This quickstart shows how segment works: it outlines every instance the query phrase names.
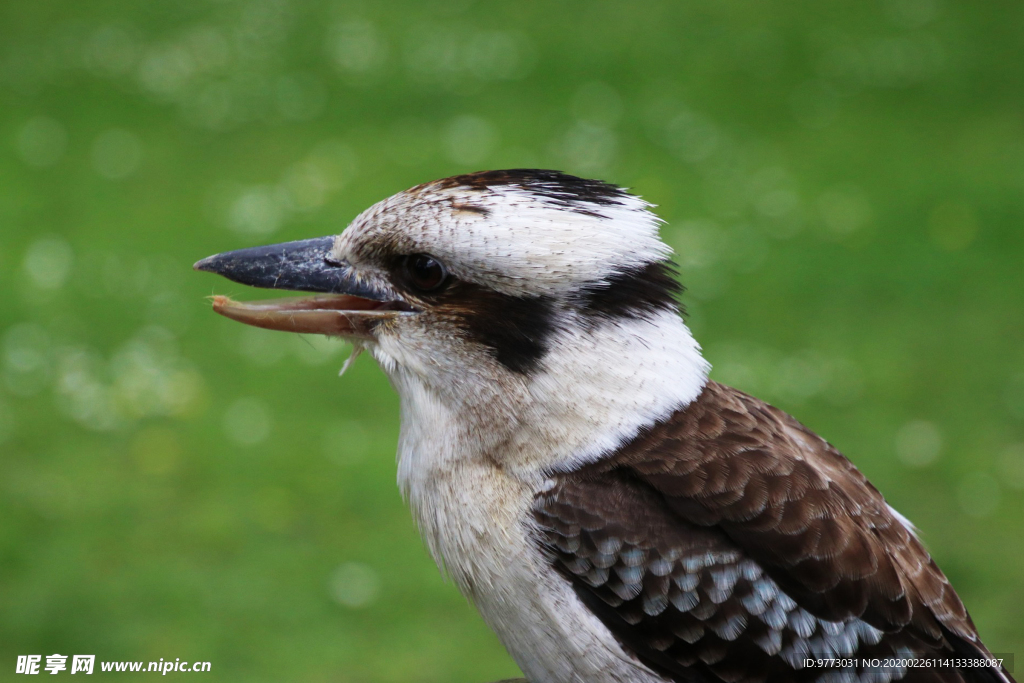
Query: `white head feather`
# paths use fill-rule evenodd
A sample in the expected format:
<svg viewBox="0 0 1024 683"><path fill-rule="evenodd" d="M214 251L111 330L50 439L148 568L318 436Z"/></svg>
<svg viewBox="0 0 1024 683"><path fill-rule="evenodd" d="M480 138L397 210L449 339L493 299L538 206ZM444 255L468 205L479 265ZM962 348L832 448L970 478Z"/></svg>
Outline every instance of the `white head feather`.
<svg viewBox="0 0 1024 683"><path fill-rule="evenodd" d="M441 181L410 189L377 203L359 215L337 240L335 254L347 256L355 265L374 264L376 247L382 243L405 253L428 253L442 260L454 276L507 294L564 295L585 283L597 281L623 271L668 258L672 250L657 235L661 220L648 209L652 206L638 197L621 192L601 204L576 203L515 184L489 186L484 190Z"/></svg>
<svg viewBox="0 0 1024 683"><path fill-rule="evenodd" d="M400 392L403 410L399 474L403 490L411 493L417 480L463 459L493 458L525 477L538 477L554 469L565 469L598 458L697 397L705 384L709 367L674 305L634 315L589 316L580 307L581 293L615 285L615 279L666 260L672 251L658 237L659 221L645 201L606 184L545 172L537 178L517 171L459 177L419 186L378 203L361 214L335 242L334 256L375 277L390 277L388 259L397 254L427 253L443 263L454 278L514 301L538 301L538 314L549 317L543 353L529 373L511 369L439 312L411 316L385 328L368 347ZM462 301L460 316L501 315L501 311L472 311L473 301Z"/></svg>

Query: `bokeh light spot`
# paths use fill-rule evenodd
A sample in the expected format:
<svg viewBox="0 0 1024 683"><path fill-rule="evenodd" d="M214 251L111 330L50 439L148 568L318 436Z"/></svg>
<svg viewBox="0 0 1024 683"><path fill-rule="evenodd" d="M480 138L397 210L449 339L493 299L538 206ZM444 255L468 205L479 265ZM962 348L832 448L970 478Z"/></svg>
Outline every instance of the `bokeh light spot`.
<svg viewBox="0 0 1024 683"><path fill-rule="evenodd" d="M111 129L100 134L93 144L91 157L93 166L98 173L104 177L113 180L120 180L133 174L138 168L142 159L142 146L138 136L128 131L120 129Z"/></svg>
<svg viewBox="0 0 1024 683"><path fill-rule="evenodd" d="M235 89L230 83L219 80L205 84L190 94L183 103L183 114L187 122L193 125L212 130L224 130L230 128L240 117L240 113L236 109L236 96Z"/></svg>
<svg viewBox="0 0 1024 683"><path fill-rule="evenodd" d="M283 189L273 186L259 185L245 189L232 204L229 213L229 225L234 231L247 235L262 237L273 233L280 229L288 214L288 197Z"/></svg>
<svg viewBox="0 0 1024 683"><path fill-rule="evenodd" d="M938 0L892 0L882 5L892 21L899 26L909 28L918 28L934 20L940 12L940 6Z"/></svg>
<svg viewBox="0 0 1024 683"><path fill-rule="evenodd" d="M85 43L84 58L87 67L98 75L113 76L125 74L131 70L137 60L139 52L139 44L133 32L126 27L118 25L105 25L95 30Z"/></svg>
<svg viewBox="0 0 1024 683"><path fill-rule="evenodd" d="M784 239L792 237L799 231L800 225L795 216L801 206L800 197L796 188L796 181L789 171L779 166L769 166L759 170L751 176L749 182L751 202L755 209L764 217L773 220L770 233L773 237Z"/></svg>
<svg viewBox="0 0 1024 683"><path fill-rule="evenodd" d="M457 163L467 165L480 164L494 151L498 137L497 132L492 124L480 117L471 115L458 116L448 124L445 133L445 142L447 151L450 158Z"/></svg>
<svg viewBox="0 0 1024 683"><path fill-rule="evenodd" d="M337 567L331 575L328 582L328 591L333 600L340 605L350 608L360 608L368 606L377 598L380 587L380 581L377 572L366 564L355 562L348 562Z"/></svg>
<svg viewBox="0 0 1024 683"><path fill-rule="evenodd" d="M363 74L381 67L387 59L387 46L371 23L363 21L350 21L335 26L327 45L327 52L332 57L335 64L341 71L357 74Z"/></svg>
<svg viewBox="0 0 1024 683"><path fill-rule="evenodd" d="M221 30L215 26L203 24L195 27L188 31L182 40L182 44L187 48L195 65L197 72L210 72L224 69L232 64L232 51L228 41Z"/></svg>
<svg viewBox="0 0 1024 683"><path fill-rule="evenodd" d="M340 140L329 139L320 143L303 159L289 167L283 175L280 186L287 196L291 207L297 211L311 211L322 207L332 195L347 184L355 174L357 166L357 158L350 145Z"/></svg>
<svg viewBox="0 0 1024 683"><path fill-rule="evenodd" d="M106 380L106 368L102 358L94 351L84 348L63 349L58 360L56 386L58 409L74 421L89 429L97 431L111 431L124 425L124 419L119 410L115 393Z"/></svg>
<svg viewBox="0 0 1024 683"><path fill-rule="evenodd" d="M52 370L52 365L49 336L43 328L33 323L20 323L9 328L4 336L4 384L11 393L22 396L31 396L40 392L48 384Z"/></svg>
<svg viewBox="0 0 1024 683"><path fill-rule="evenodd" d="M74 254L71 246L63 238L53 236L39 239L32 243L26 252L23 264L25 271L29 278L36 287L46 290L58 289L64 285L71 271L74 260Z"/></svg>
<svg viewBox="0 0 1024 683"><path fill-rule="evenodd" d="M720 137L718 128L711 120L702 115L687 111L683 111L670 118L665 125L665 139L668 149L685 162L696 163L706 160L719 149Z"/></svg>
<svg viewBox="0 0 1024 683"><path fill-rule="evenodd" d="M565 161L569 170L580 175L607 175L616 153L618 145L617 135L610 129L581 121L573 125L557 143L556 151Z"/></svg>
<svg viewBox="0 0 1024 683"><path fill-rule="evenodd" d="M517 33L502 31L483 31L471 37L466 46L465 55L470 72L482 80L508 80L520 77L529 69L531 60L529 46L525 36Z"/></svg>
<svg viewBox="0 0 1024 683"><path fill-rule="evenodd" d="M170 100L178 96L186 87L195 72L196 64L188 49L182 45L170 44L150 47L139 64L138 69L139 79L144 87L157 97Z"/></svg>
<svg viewBox="0 0 1024 683"><path fill-rule="evenodd" d="M223 423L224 431L227 437L238 445L249 446L258 444L267 439L271 430L271 415L269 409L263 401L254 397L246 397L235 400L225 411Z"/></svg>
<svg viewBox="0 0 1024 683"><path fill-rule="evenodd" d="M800 402L823 392L828 385L831 375L831 368L827 358L809 351L804 352L784 359L778 369L776 390L779 395L793 402Z"/></svg>
<svg viewBox="0 0 1024 683"><path fill-rule="evenodd" d="M902 426L897 433L895 439L896 454L902 462L911 467L925 467L935 462L941 453L943 442L941 433L934 423L924 420L913 420Z"/></svg>
<svg viewBox="0 0 1024 683"><path fill-rule="evenodd" d="M287 349L284 335L270 333L263 329L245 326L240 326L237 331L238 337L231 336L227 339L229 348L238 350L243 356L256 365L265 367L275 363L285 356Z"/></svg>
<svg viewBox="0 0 1024 683"><path fill-rule="evenodd" d="M822 193L817 202L818 208L825 226L830 235L837 238L844 238L866 227L873 218L873 210L866 196L860 188L852 185L841 185L829 189Z"/></svg>

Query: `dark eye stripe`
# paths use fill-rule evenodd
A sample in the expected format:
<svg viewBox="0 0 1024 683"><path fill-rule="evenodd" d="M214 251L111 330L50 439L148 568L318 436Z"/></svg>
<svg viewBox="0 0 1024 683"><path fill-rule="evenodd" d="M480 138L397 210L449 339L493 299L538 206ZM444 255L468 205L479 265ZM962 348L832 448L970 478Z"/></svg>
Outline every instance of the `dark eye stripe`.
<svg viewBox="0 0 1024 683"><path fill-rule="evenodd" d="M581 288L575 298L575 302L581 314L596 321L623 318L646 318L662 311L683 309L677 299L684 289L675 278L675 266L670 260L647 264L617 273L603 281L587 285Z"/></svg>
<svg viewBox="0 0 1024 683"><path fill-rule="evenodd" d="M528 374L536 369L547 352L549 339L554 330L555 305L553 299L543 296L518 297L500 293L486 287L463 281L456 281L443 295L443 314L465 331L469 338L490 350L497 361L512 372Z"/></svg>
<svg viewBox="0 0 1024 683"><path fill-rule="evenodd" d="M501 293L482 285L453 278L440 291L422 295L431 301L430 308L464 332L469 339L487 348L496 360L510 371L520 374L530 374L538 368L549 350L551 337L556 331L558 311L567 304L579 312L584 321L594 326L607 320L645 318L664 310L680 310L676 297L683 290L674 277L673 263L664 261L621 272L609 278L584 286L567 301L559 302L551 296L517 296Z"/></svg>

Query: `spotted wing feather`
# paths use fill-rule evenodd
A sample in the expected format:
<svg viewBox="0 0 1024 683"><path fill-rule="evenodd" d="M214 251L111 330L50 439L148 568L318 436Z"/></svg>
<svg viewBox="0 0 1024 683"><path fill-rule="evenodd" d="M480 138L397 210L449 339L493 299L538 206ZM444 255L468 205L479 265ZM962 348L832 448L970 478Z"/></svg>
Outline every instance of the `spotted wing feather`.
<svg viewBox="0 0 1024 683"><path fill-rule="evenodd" d="M825 677L879 683L897 679L920 681L1011 681L1005 671L985 670L870 668L828 672L802 667L806 656L826 657L987 654L963 605L915 536L893 515L879 494L843 455L787 415L738 391L711 382L699 399L667 421L652 428L608 460L555 478L554 487L538 496L535 509L543 546L557 569L571 582L580 597L642 662L676 681L803 681Z"/></svg>

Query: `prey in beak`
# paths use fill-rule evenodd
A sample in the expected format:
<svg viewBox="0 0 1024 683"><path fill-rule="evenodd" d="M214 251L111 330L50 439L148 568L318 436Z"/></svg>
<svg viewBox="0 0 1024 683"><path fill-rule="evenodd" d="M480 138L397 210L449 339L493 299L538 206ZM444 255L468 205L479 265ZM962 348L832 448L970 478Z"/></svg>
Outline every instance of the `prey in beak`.
<svg viewBox="0 0 1024 683"><path fill-rule="evenodd" d="M239 302L225 296L213 296L213 311L239 322L266 329L343 337L352 340L373 340L375 327L381 322L416 311L387 282L378 277L360 274L347 262L330 256L335 237L324 237L226 252L208 257L194 264L194 269L218 274L238 283L256 287L294 291L317 292L313 296L295 297L253 302Z"/></svg>

